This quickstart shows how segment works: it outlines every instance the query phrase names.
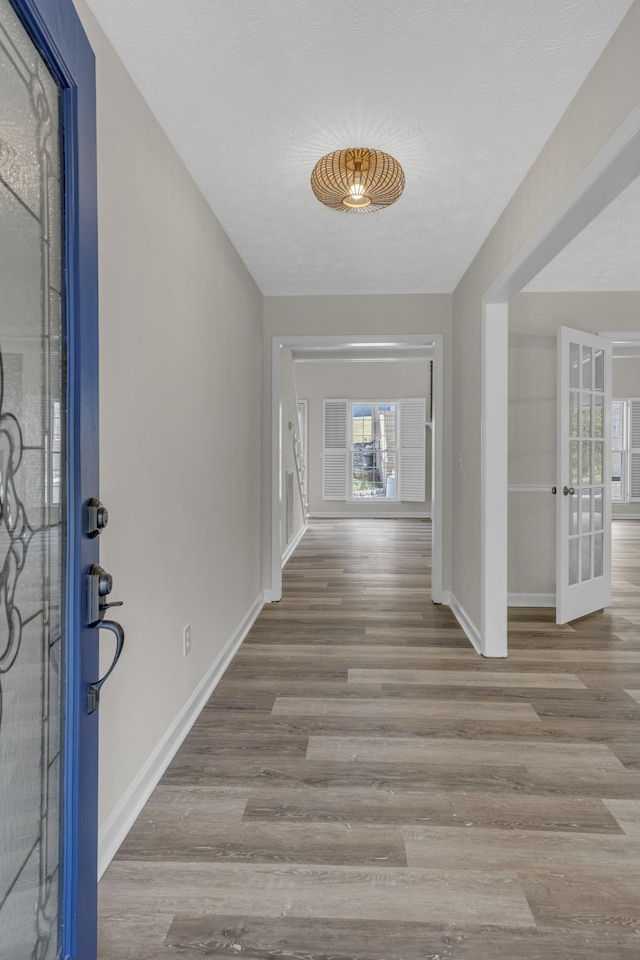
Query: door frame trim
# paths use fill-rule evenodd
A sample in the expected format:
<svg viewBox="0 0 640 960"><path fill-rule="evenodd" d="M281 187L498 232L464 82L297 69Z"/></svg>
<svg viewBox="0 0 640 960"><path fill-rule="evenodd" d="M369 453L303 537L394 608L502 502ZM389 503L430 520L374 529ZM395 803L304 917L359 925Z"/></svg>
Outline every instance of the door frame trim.
<svg viewBox="0 0 640 960"><path fill-rule="evenodd" d="M432 576L431 599L437 603L445 602L443 590L443 542L444 422L444 335L427 333L414 335L378 334L354 336L325 335L321 336L274 335L271 339L271 546L270 553L271 567L267 597L272 602L282 598L282 546L281 542L282 480L282 446L280 401L281 381L281 348L295 349L328 348L360 343L371 345L409 344L418 347L433 346L433 366L432 370L433 402L432 514Z"/></svg>

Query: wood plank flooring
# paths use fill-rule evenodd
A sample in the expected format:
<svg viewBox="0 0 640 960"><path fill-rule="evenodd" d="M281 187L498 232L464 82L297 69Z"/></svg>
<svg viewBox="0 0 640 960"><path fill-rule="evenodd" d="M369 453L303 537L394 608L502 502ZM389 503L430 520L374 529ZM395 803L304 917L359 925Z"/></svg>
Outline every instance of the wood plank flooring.
<svg viewBox="0 0 640 960"><path fill-rule="evenodd" d="M421 521L314 521L284 571L284 600L265 609L100 883L100 960L154 960L241 957L262 960L639 960L640 946L640 521L614 523L614 606L562 628L548 609L511 609L509 659L487 662L475 654L449 610L429 602L430 523Z"/></svg>

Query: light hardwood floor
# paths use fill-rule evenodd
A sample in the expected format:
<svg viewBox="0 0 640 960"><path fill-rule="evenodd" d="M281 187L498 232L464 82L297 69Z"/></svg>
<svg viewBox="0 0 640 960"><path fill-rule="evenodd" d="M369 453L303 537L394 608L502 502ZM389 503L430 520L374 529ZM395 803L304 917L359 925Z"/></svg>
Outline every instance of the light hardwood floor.
<svg viewBox="0 0 640 960"><path fill-rule="evenodd" d="M551 609L512 609L509 659L487 662L475 654L449 610L429 602L430 524L424 521L314 521L284 571L284 600L266 607L100 884L100 960L152 960L241 957L262 960L639 960L640 942L640 521L614 523L614 606L563 628L555 625Z"/></svg>

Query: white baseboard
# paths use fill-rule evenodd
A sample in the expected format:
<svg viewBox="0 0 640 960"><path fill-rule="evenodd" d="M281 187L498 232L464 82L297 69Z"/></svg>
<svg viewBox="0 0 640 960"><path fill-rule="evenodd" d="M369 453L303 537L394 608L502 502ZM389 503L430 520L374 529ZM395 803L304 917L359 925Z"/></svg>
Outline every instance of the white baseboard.
<svg viewBox="0 0 640 960"><path fill-rule="evenodd" d="M282 559L282 567L284 567L290 558L307 531L307 525L305 523L285 549Z"/></svg>
<svg viewBox="0 0 640 960"><path fill-rule="evenodd" d="M310 512L309 517L313 519L373 519L377 518L384 519L432 519L432 515L430 511L417 513L401 512L389 512L358 510L353 511L335 512Z"/></svg>
<svg viewBox="0 0 640 960"><path fill-rule="evenodd" d="M245 638L263 607L265 599L261 592L234 633L228 641L141 769L100 830L98 840L98 879L102 876L141 811L221 678L235 653Z"/></svg>
<svg viewBox="0 0 640 960"><path fill-rule="evenodd" d="M453 594L451 594L449 605L455 617L478 654L482 654L482 641L480 632L473 621Z"/></svg>
<svg viewBox="0 0 640 960"><path fill-rule="evenodd" d="M640 520L640 513L615 513L615 511L612 515L612 521L623 520Z"/></svg>
<svg viewBox="0 0 640 960"><path fill-rule="evenodd" d="M556 594L530 593L508 593L508 606L517 607L556 607Z"/></svg>

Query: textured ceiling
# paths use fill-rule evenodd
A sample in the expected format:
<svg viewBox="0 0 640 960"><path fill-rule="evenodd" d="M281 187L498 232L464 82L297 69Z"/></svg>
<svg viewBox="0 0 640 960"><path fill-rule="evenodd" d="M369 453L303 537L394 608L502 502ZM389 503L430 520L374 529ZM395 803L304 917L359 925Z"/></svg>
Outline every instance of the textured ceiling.
<svg viewBox="0 0 640 960"><path fill-rule="evenodd" d="M87 0L264 294L451 292L630 5L632 0L369 0L139 0ZM390 152L403 164L408 185L396 206L371 214L341 215L318 204L308 182L315 161L330 150L364 145Z"/></svg>
<svg viewBox="0 0 640 960"><path fill-rule="evenodd" d="M636 180L567 246L525 289L531 291L640 291L640 181Z"/></svg>

